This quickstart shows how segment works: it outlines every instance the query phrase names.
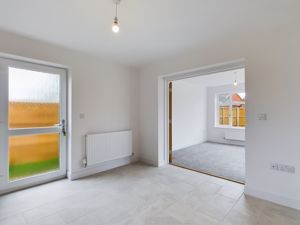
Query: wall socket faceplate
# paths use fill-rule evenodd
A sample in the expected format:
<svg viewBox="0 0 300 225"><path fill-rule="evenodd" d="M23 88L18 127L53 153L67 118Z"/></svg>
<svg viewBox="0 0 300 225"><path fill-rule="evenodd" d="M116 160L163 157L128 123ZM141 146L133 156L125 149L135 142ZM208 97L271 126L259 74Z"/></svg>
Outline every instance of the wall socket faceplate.
<svg viewBox="0 0 300 225"><path fill-rule="evenodd" d="M267 114L266 113L262 113L257 115L258 120L262 121L266 121L267 119Z"/></svg>
<svg viewBox="0 0 300 225"><path fill-rule="evenodd" d="M271 168L272 170L281 171L283 172L295 174L295 167L293 166L287 165L276 163L271 163Z"/></svg>

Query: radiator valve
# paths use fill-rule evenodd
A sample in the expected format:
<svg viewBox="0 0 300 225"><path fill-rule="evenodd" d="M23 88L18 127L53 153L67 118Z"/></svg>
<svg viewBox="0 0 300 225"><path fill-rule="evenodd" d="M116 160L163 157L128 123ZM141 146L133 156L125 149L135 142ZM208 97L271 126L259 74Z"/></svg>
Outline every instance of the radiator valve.
<svg viewBox="0 0 300 225"><path fill-rule="evenodd" d="M83 158L82 163L84 167L87 167L87 159L85 158Z"/></svg>

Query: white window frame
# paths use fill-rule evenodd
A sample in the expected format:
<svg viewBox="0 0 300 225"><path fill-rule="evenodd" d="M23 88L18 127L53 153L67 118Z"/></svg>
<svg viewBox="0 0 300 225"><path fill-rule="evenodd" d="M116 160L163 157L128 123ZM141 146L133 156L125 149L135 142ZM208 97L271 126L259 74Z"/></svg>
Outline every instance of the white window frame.
<svg viewBox="0 0 300 225"><path fill-rule="evenodd" d="M243 91L238 92L236 91L230 91L228 92L220 92L215 94L215 110L214 108L215 114L215 127L218 128L222 128L239 129L245 129L245 127L234 126L232 125L233 121L232 116L232 103L233 103L232 99L232 95L235 93L246 93ZM219 122L219 112L220 107L219 100L219 95L223 95L225 94L230 95L229 106L229 125L220 125Z"/></svg>

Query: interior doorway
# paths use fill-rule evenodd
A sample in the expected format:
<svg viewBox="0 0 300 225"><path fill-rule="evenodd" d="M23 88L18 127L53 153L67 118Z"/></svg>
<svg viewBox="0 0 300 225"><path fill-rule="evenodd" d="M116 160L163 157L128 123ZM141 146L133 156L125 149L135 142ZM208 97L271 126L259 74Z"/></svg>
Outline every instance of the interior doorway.
<svg viewBox="0 0 300 225"><path fill-rule="evenodd" d="M245 183L245 142L246 114L245 68L239 68L222 72L182 79L177 79L168 81L168 119L169 163L173 165L182 167L240 183Z"/></svg>
<svg viewBox="0 0 300 225"><path fill-rule="evenodd" d="M67 74L65 69L64 69L15 60L0 58L0 88L1 92L0 99L0 136L1 140L0 157L0 172L1 176L0 185L0 193L7 192L34 185L66 176L66 158L67 139L66 135L67 115Z"/></svg>

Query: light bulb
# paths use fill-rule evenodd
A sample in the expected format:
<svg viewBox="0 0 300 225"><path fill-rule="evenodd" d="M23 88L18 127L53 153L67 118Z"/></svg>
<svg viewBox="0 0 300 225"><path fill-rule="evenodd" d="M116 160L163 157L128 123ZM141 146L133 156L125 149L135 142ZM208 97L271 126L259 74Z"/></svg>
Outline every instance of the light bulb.
<svg viewBox="0 0 300 225"><path fill-rule="evenodd" d="M112 30L114 33L118 33L120 29L119 24L119 22L117 16L114 20L113 27L112 25Z"/></svg>
<svg viewBox="0 0 300 225"><path fill-rule="evenodd" d="M118 33L120 29L118 25L119 24L113 24L112 29L114 33Z"/></svg>

